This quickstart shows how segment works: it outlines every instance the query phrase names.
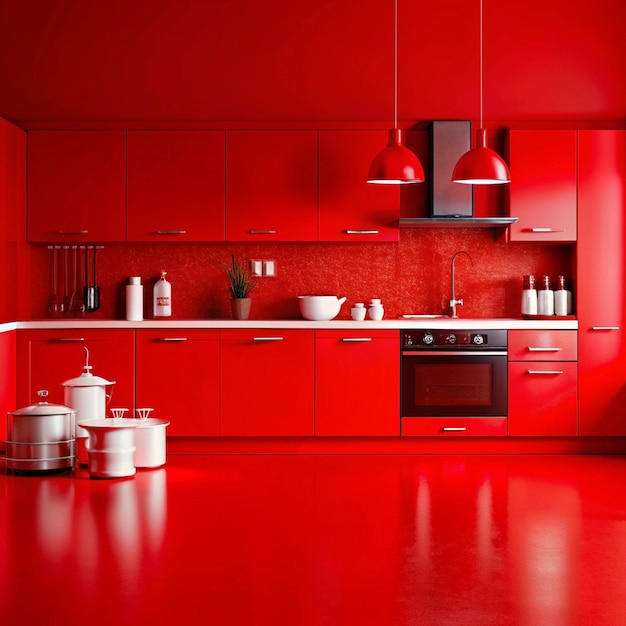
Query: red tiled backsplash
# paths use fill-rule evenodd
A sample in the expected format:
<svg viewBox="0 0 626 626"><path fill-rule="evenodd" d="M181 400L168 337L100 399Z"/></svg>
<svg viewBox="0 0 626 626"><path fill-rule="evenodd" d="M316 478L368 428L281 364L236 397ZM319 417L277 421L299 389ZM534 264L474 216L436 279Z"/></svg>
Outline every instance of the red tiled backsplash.
<svg viewBox="0 0 626 626"><path fill-rule="evenodd" d="M85 314L86 319L125 319L125 287L129 276L141 276L145 297L144 316L150 319L152 287L162 269L166 270L172 286L173 319L196 319L231 318L226 270L232 252L240 259L271 259L276 261L277 275L273 278L258 278L252 297L251 319L300 319L296 296L310 294L329 294L348 297L337 319L349 319L351 303L377 297L383 300L386 318L411 313L432 314L445 312L450 294L450 267L452 255L459 250L467 250L474 264L463 254L456 259L456 293L465 300L458 310L459 317L519 317L522 278L523 274L564 274L570 281L573 263L571 246L509 243L494 237L494 229L450 228L402 230L399 243L387 244L288 243L138 244L109 244L98 252L98 283L101 288L101 307L98 312ZM52 292L52 251L45 246L32 246L32 319L49 318L48 305Z"/></svg>

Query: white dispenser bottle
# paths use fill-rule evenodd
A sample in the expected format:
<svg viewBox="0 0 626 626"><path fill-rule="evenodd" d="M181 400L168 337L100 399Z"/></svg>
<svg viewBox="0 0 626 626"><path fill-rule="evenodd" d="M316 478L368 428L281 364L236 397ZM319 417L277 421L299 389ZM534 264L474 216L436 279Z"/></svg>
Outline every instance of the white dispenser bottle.
<svg viewBox="0 0 626 626"><path fill-rule="evenodd" d="M522 304L521 311L523 315L537 315L538 301L534 275L524 275L523 278Z"/></svg>
<svg viewBox="0 0 626 626"><path fill-rule="evenodd" d="M548 276L544 276L542 288L537 293L538 301L537 311L539 315L546 316L550 316L554 315L554 293L550 286L550 280Z"/></svg>
<svg viewBox="0 0 626 626"><path fill-rule="evenodd" d="M143 288L140 277L130 277L128 286L126 284L126 319L129 321L143 321Z"/></svg>
<svg viewBox="0 0 626 626"><path fill-rule="evenodd" d="M557 288L554 292L554 313L558 316L565 316L571 314L572 310L572 305L571 292L566 289L565 280L564 276L560 275L559 274L557 282Z"/></svg>
<svg viewBox="0 0 626 626"><path fill-rule="evenodd" d="M170 317L172 313L171 294L171 284L165 278L167 272L162 270L160 279L155 284L153 290L153 316L156 318Z"/></svg>

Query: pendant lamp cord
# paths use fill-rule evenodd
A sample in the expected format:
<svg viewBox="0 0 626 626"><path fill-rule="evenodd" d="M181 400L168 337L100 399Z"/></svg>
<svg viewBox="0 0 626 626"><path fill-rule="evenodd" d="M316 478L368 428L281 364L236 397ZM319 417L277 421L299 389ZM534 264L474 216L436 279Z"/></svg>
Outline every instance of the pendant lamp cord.
<svg viewBox="0 0 626 626"><path fill-rule="evenodd" d="M398 129L398 0L395 0L394 7L394 128Z"/></svg>
<svg viewBox="0 0 626 626"><path fill-rule="evenodd" d="M479 52L479 82L480 88L479 92L480 120L480 128L483 128L483 0L480 0L480 9L479 16L480 22L479 35L480 39Z"/></svg>

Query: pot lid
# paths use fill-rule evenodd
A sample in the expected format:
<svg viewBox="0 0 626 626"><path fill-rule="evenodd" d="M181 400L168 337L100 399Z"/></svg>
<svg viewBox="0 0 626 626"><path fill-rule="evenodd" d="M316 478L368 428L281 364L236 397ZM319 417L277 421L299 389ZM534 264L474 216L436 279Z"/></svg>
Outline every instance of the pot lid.
<svg viewBox="0 0 626 626"><path fill-rule="evenodd" d="M62 405L48 403L44 400L48 395L48 390L40 390L36 393L42 400L36 404L21 408L9 414L13 415L36 416L45 416L65 414L71 414L76 412L72 408Z"/></svg>

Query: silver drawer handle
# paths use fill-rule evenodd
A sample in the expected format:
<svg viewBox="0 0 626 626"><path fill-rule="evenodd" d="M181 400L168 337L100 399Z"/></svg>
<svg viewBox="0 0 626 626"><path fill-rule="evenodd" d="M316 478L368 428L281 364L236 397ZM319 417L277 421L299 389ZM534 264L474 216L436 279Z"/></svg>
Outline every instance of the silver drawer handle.
<svg viewBox="0 0 626 626"><path fill-rule="evenodd" d="M528 349L529 352L557 352L562 350L562 348L554 347L533 347L529 346Z"/></svg>
<svg viewBox="0 0 626 626"><path fill-rule="evenodd" d="M66 338L60 337L62 338L57 338L52 340L52 341L61 342L83 342L86 340L82 337L76 337Z"/></svg>
<svg viewBox="0 0 626 626"><path fill-rule="evenodd" d="M277 230L250 230L249 229L248 234L255 235L271 235L276 234Z"/></svg>
<svg viewBox="0 0 626 626"><path fill-rule="evenodd" d="M157 230L154 234L161 235L180 235L185 234L188 232L185 230Z"/></svg>
<svg viewBox="0 0 626 626"><path fill-rule="evenodd" d="M527 370L527 374L530 375L560 375L564 374L564 371L560 370Z"/></svg>
<svg viewBox="0 0 626 626"><path fill-rule="evenodd" d="M277 336L275 337L255 337L254 336L253 341L258 342L270 342L281 341L285 339L281 336Z"/></svg>
<svg viewBox="0 0 626 626"><path fill-rule="evenodd" d="M360 338L342 338L341 341L347 343L352 343L371 342L373 338L367 337L362 337Z"/></svg>
<svg viewBox="0 0 626 626"><path fill-rule="evenodd" d="M187 337L163 337L155 339L160 342L182 342L187 341Z"/></svg>
<svg viewBox="0 0 626 626"><path fill-rule="evenodd" d="M345 233L349 235L372 235L379 234L379 230L346 230Z"/></svg>
<svg viewBox="0 0 626 626"><path fill-rule="evenodd" d="M78 230L60 230L56 231L56 234L61 235L81 235L88 234L89 231L85 229L85 230L80 229Z"/></svg>
<svg viewBox="0 0 626 626"><path fill-rule="evenodd" d="M564 232L564 229L546 228L538 227L534 227L529 229L531 232L536 233L547 233L560 232Z"/></svg>
<svg viewBox="0 0 626 626"><path fill-rule="evenodd" d="M593 331L605 331L616 330L620 330L620 326L592 326L591 329Z"/></svg>
<svg viewBox="0 0 626 626"><path fill-rule="evenodd" d="M445 432L462 432L467 430L467 428L465 427L442 427L442 431Z"/></svg>

